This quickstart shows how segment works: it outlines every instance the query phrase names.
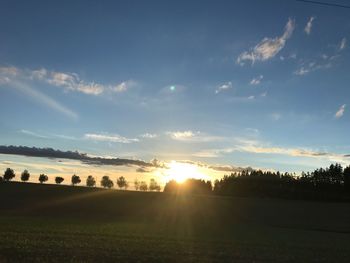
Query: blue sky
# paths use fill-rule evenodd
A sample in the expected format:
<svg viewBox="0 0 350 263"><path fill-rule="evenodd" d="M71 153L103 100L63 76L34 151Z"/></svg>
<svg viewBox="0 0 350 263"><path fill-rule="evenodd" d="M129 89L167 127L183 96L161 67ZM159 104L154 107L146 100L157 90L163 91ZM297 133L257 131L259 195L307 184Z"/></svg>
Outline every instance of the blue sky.
<svg viewBox="0 0 350 263"><path fill-rule="evenodd" d="M250 1L113 1L2 1L0 15L0 144L46 147L63 150L76 150L93 155L148 160L156 158L164 162L187 160L211 166L263 168L297 172L328 165L332 162L350 163L344 155L350 153L348 107L350 95L349 52L350 28L349 9L322 6L293 1ZM2 155L0 160L7 161L9 157Z"/></svg>

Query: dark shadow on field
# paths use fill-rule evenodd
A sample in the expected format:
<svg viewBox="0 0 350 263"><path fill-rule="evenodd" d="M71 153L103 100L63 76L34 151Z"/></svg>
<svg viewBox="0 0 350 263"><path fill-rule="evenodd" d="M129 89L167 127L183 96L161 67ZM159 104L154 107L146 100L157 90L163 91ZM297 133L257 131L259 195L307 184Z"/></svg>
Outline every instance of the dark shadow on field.
<svg viewBox="0 0 350 263"><path fill-rule="evenodd" d="M196 234L224 235L235 229L235 224L242 224L262 225L311 230L350 233L350 206L346 203L316 202L269 199L263 199L192 195L176 195L161 193L142 192L109 190L92 188L16 183L6 183L0 185L0 200L7 200L0 203L0 211L5 214L12 215L35 216L61 218L74 218L95 221L108 221L125 220L155 224L161 229L174 231L182 235L189 236Z"/></svg>
<svg viewBox="0 0 350 263"><path fill-rule="evenodd" d="M328 203L267 199L240 198L193 195L175 195L160 193L107 190L92 188L16 183L0 183L0 251L0 262L94 262L98 261L105 262L322 262L347 262L350 257L348 246L350 239L350 206L345 203Z"/></svg>

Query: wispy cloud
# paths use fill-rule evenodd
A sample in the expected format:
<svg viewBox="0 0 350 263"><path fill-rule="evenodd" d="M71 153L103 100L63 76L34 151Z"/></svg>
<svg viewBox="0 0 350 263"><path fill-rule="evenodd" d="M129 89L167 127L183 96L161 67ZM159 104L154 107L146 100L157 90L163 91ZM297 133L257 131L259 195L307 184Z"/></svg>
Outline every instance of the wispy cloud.
<svg viewBox="0 0 350 263"><path fill-rule="evenodd" d="M347 42L346 38L344 37L341 41L339 45L339 50L342 50L346 48Z"/></svg>
<svg viewBox="0 0 350 263"><path fill-rule="evenodd" d="M158 137L158 135L156 134L148 133L144 133L146 134L141 134L140 137L148 139L153 139Z"/></svg>
<svg viewBox="0 0 350 263"><path fill-rule="evenodd" d="M315 19L316 18L312 16L308 21L304 29L305 33L308 35L312 34L311 33L312 28L313 24L313 22Z"/></svg>
<svg viewBox="0 0 350 263"><path fill-rule="evenodd" d="M225 83L221 85L218 87L217 88L215 91L215 94L217 94L223 91L225 91L231 89L232 89L232 82L228 82L226 83Z"/></svg>
<svg viewBox="0 0 350 263"><path fill-rule="evenodd" d="M280 113L276 112L275 113L271 113L270 116L273 120L277 121L281 119L282 117L282 115Z"/></svg>
<svg viewBox="0 0 350 263"><path fill-rule="evenodd" d="M136 82L131 80L127 81L125 81L121 83L114 86L111 86L110 88L113 92L122 93L120 92L125 92L134 86L136 86Z"/></svg>
<svg viewBox="0 0 350 263"><path fill-rule="evenodd" d="M23 129L19 131L20 133L34 137L44 139L50 138L46 136L38 133Z"/></svg>
<svg viewBox="0 0 350 263"><path fill-rule="evenodd" d="M302 76L318 70L327 69L332 67L332 65L331 61L334 57L335 56L331 57L324 58L326 61L319 62L313 61L307 63L303 63L294 73L296 75Z"/></svg>
<svg viewBox="0 0 350 263"><path fill-rule="evenodd" d="M342 117L344 115L346 104L343 104L338 110L335 114L334 117L338 119Z"/></svg>
<svg viewBox="0 0 350 263"><path fill-rule="evenodd" d="M86 139L96 141L102 141L111 142L129 144L127 143L139 142L139 139L135 138L128 138L121 136L117 134L107 134L103 133L99 134L93 133L88 133L84 135L85 140Z"/></svg>
<svg viewBox="0 0 350 263"><path fill-rule="evenodd" d="M170 131L165 133L169 136L170 136L171 139L179 141L192 142L206 142L219 141L223 139L223 138L219 136L215 136L209 135L205 133L198 131L195 132L190 130L186 130L188 131Z"/></svg>
<svg viewBox="0 0 350 263"><path fill-rule="evenodd" d="M127 91L131 87L136 85L136 82L131 80L125 81L115 85L103 84L92 81L88 81L81 79L79 75L75 73L65 72L51 71L44 68L34 70L22 69L11 66L12 67L0 67L0 84L6 84L10 83L14 81L20 81L26 83L30 81L34 81L45 83L57 87L63 88L67 92L71 91L83 93L89 95L99 95L105 92L114 92L119 93Z"/></svg>
<svg viewBox="0 0 350 263"><path fill-rule="evenodd" d="M9 85L14 88L18 90L22 93L38 102L39 103L47 106L47 107L59 112L73 119L77 119L78 118L78 114L66 107L61 104L57 101L41 92L32 88L28 85L20 82L18 81L11 81L11 83L7 83L7 85Z"/></svg>
<svg viewBox="0 0 350 263"><path fill-rule="evenodd" d="M263 78L263 75L259 75L258 77L252 79L250 82L251 85L259 85L261 82Z"/></svg>
<svg viewBox="0 0 350 263"><path fill-rule="evenodd" d="M266 37L262 40L253 48L249 51L246 51L240 54L237 59L236 62L241 65L244 65L245 61L251 61L252 65L257 61L264 61L268 60L272 58L276 55L283 49L285 45L287 40L291 37L295 27L295 22L290 17L285 27L284 32L280 37L270 38Z"/></svg>

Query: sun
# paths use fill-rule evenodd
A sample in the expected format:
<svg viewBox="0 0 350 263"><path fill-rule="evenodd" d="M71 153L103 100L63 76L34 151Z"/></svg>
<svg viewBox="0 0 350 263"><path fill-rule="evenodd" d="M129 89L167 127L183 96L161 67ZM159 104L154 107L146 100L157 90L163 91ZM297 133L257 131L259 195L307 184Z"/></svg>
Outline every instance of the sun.
<svg viewBox="0 0 350 263"><path fill-rule="evenodd" d="M187 179L191 178L200 179L208 179L208 175L205 174L200 171L198 166L194 164L171 161L168 165L169 169L166 172L167 181L174 180L178 182L179 183L183 183Z"/></svg>

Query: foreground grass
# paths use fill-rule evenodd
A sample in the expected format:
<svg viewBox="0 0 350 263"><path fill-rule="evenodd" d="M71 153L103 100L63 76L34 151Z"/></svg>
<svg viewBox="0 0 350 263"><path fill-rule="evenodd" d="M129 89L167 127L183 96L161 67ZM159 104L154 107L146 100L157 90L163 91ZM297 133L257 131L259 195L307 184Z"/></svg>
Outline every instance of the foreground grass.
<svg viewBox="0 0 350 263"><path fill-rule="evenodd" d="M350 204L322 203L291 201L247 199L201 196L185 196L179 197L158 193L143 193L54 186L15 184L1 184L0 189L0 262L182 262L350 262Z"/></svg>

